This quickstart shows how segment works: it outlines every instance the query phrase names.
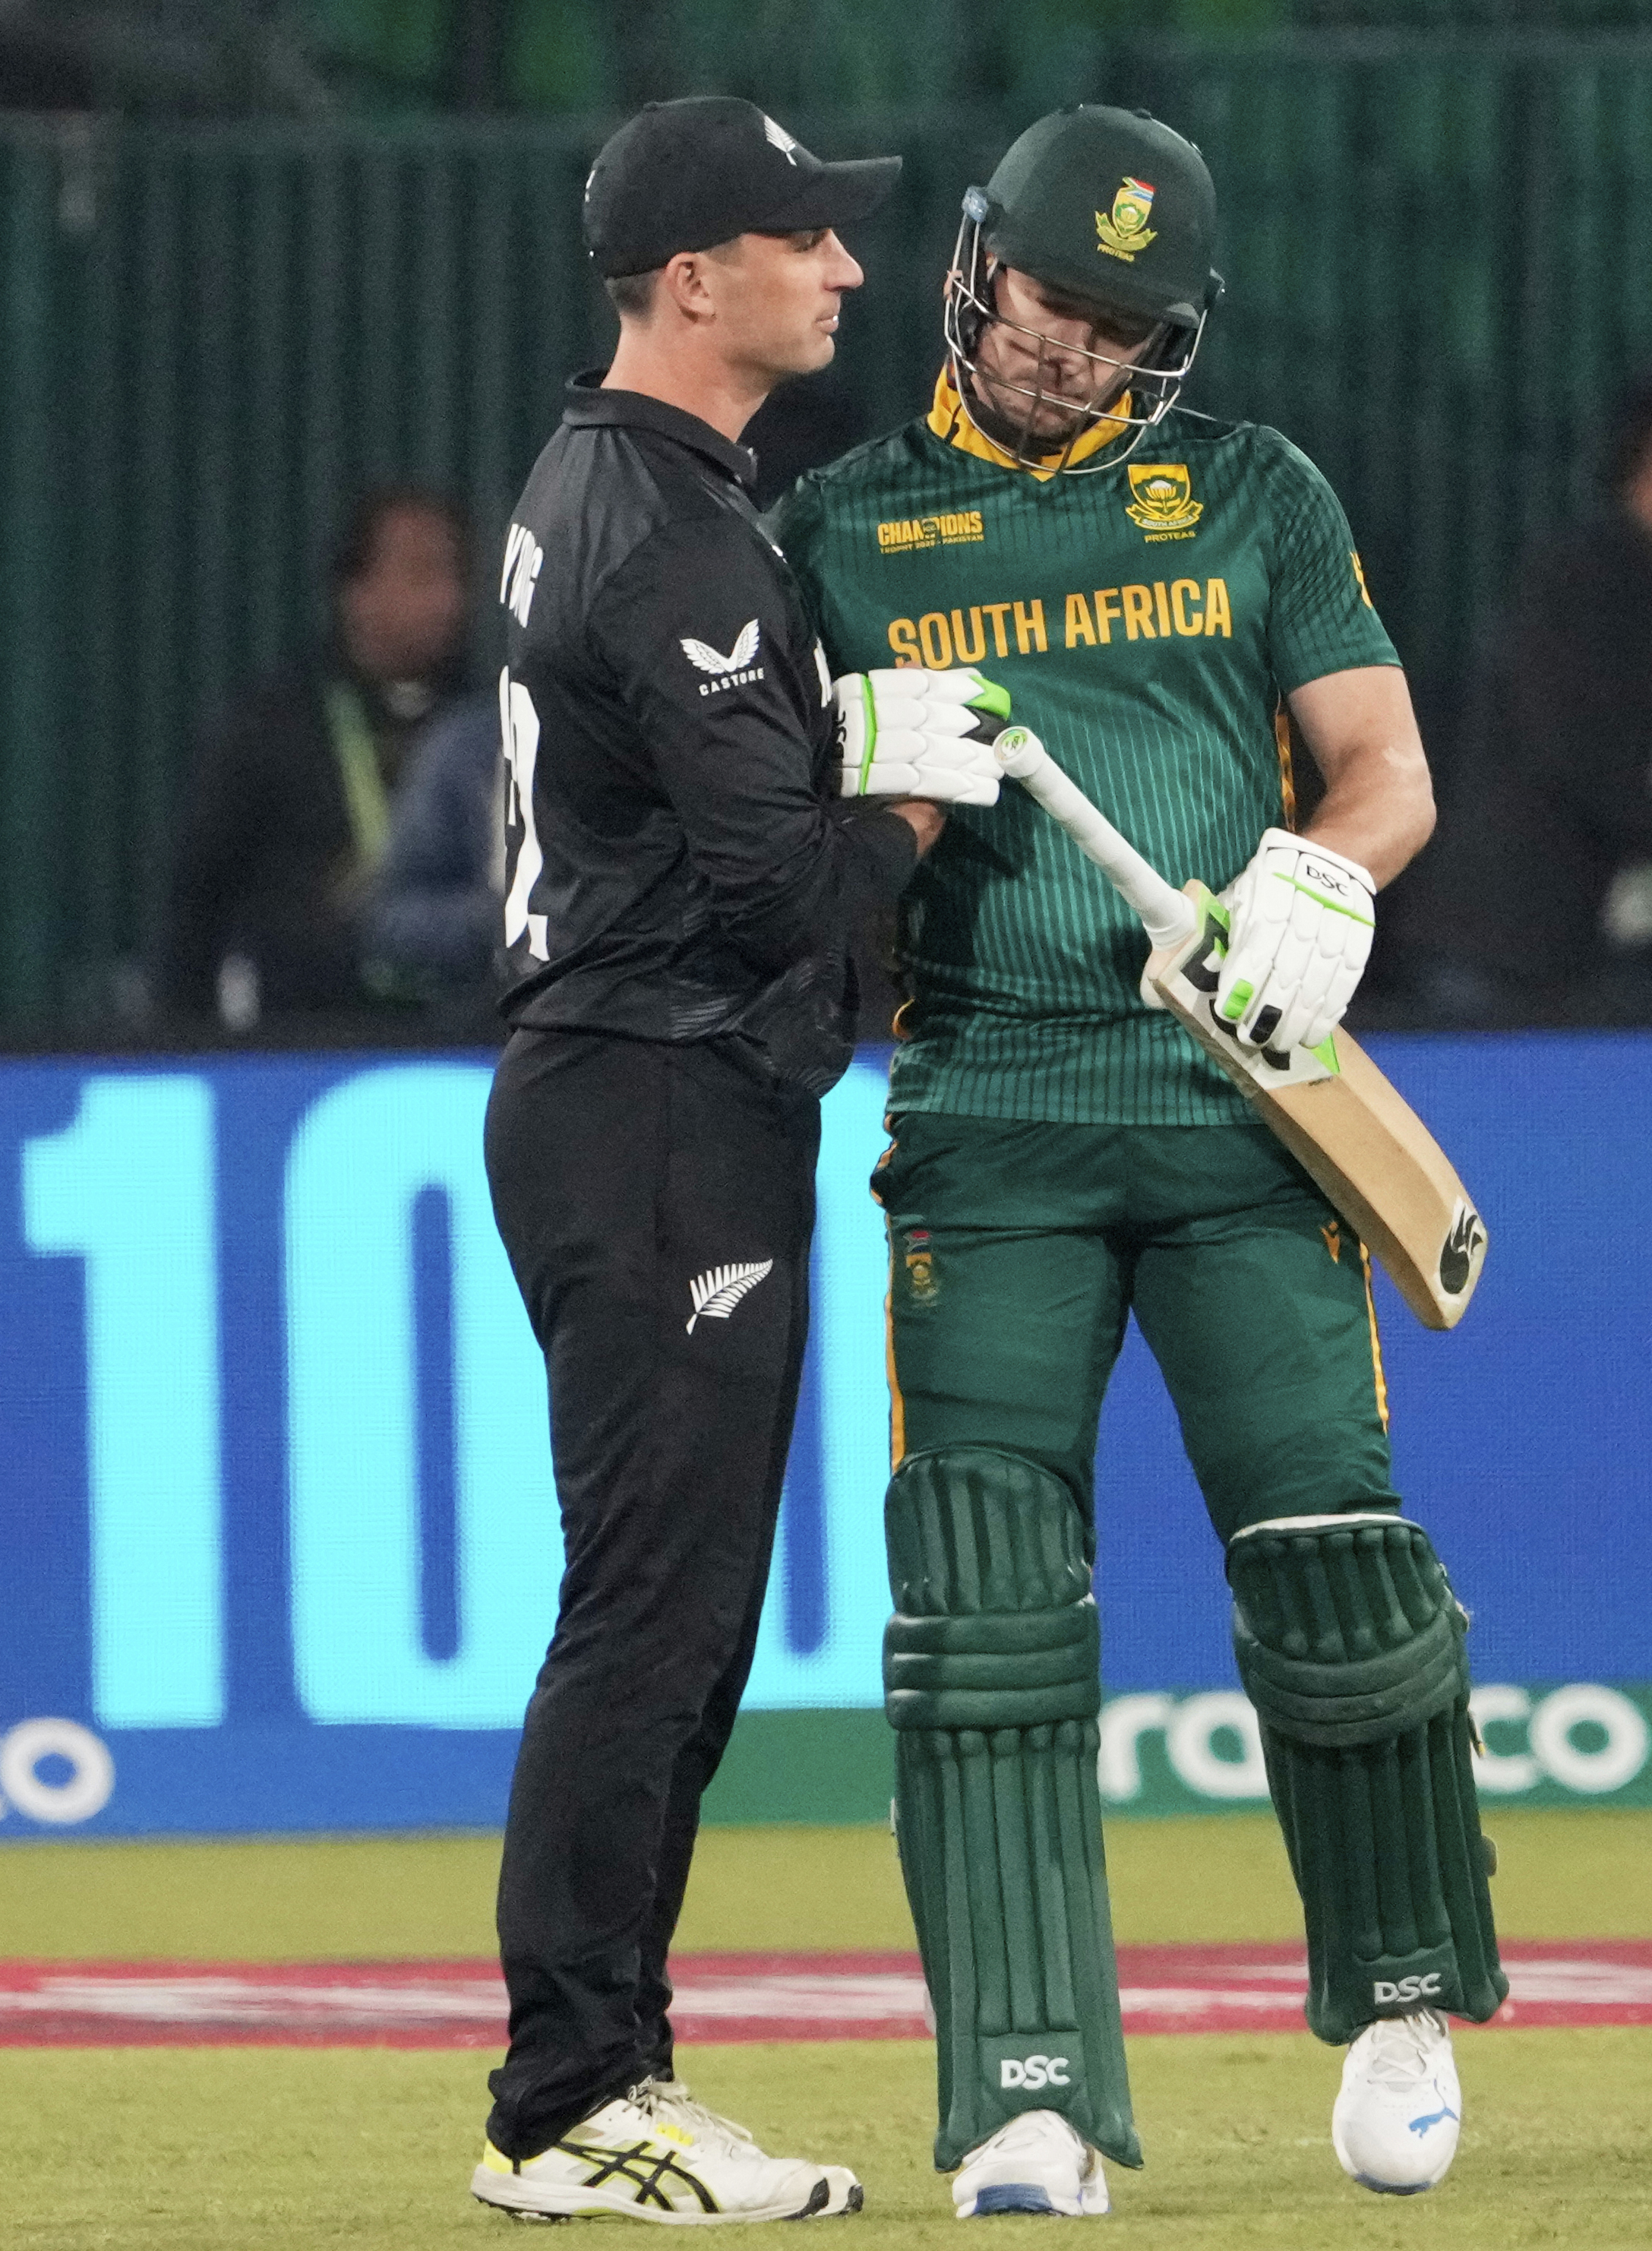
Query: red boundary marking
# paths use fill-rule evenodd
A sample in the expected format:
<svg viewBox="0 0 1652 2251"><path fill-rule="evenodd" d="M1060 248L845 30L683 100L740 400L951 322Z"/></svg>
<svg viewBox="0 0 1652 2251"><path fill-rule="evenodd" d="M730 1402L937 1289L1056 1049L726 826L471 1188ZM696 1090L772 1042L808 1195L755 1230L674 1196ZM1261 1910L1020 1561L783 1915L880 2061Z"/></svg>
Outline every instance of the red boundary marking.
<svg viewBox="0 0 1652 2251"><path fill-rule="evenodd" d="M498 2048L503 2041L506 2002L496 1964L489 1959L290 1964L0 1961L0 2046L218 2045L374 2046ZM925 2038L923 1981L916 1956L904 1952L809 1953L690 1954L674 1962L674 2025L684 2042ZM1122 1946L1119 1982L1127 2033L1301 2031L1305 1962L1296 1944ZM1503 1949L1512 1993L1494 2023L1499 2027L1652 2025L1652 1941L1515 1942Z"/></svg>

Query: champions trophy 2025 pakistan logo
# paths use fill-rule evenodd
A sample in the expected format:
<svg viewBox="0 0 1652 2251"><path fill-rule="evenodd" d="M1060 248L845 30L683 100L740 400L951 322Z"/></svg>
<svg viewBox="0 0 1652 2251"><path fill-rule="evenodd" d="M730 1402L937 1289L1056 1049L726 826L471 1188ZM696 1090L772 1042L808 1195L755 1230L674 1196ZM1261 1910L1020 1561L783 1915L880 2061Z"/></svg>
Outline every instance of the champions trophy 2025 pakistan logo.
<svg viewBox="0 0 1652 2251"><path fill-rule="evenodd" d="M1156 191L1153 185L1125 175L1114 198L1110 214L1095 213L1099 252L1130 263L1156 239L1156 232L1148 224Z"/></svg>
<svg viewBox="0 0 1652 2251"><path fill-rule="evenodd" d="M1190 472L1185 464L1128 463L1129 480L1133 499L1125 504L1128 516L1143 529L1149 540L1169 537L1191 537L1205 508L1192 497Z"/></svg>

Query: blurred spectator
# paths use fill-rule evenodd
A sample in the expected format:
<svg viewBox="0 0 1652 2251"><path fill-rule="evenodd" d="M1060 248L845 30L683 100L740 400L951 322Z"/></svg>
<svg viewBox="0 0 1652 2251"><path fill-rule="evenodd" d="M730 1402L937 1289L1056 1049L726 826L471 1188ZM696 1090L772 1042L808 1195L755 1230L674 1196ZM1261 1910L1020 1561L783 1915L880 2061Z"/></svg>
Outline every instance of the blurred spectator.
<svg viewBox="0 0 1652 2251"><path fill-rule="evenodd" d="M414 735L461 690L469 574L468 530L458 509L432 492L397 485L368 492L353 510L334 561L330 634L323 644L251 689L204 750L183 800L160 976L162 1004L246 1029L264 1014L361 1007L384 996L362 945L363 911L388 840L391 805Z"/></svg>
<svg viewBox="0 0 1652 2251"><path fill-rule="evenodd" d="M1430 863L1440 954L1421 973L1432 1015L1455 1023L1652 1022L1652 377L1627 393L1614 416L1604 508L1539 544L1526 558L1515 599L1491 649L1476 716Z"/></svg>
<svg viewBox="0 0 1652 2251"><path fill-rule="evenodd" d="M468 1019L478 1034L503 1033L492 1016L497 995L494 957L502 940L503 779L499 703L493 696L461 701L431 724L415 747L392 810L388 843L369 904L365 926L367 952L401 985L419 993L437 1008L450 1029Z"/></svg>

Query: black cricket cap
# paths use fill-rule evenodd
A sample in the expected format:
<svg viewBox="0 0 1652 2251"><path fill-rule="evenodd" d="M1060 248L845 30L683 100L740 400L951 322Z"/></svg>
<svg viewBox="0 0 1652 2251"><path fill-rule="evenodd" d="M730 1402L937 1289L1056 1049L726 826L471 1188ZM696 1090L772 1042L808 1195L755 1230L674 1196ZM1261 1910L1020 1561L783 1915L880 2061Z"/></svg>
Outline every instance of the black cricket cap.
<svg viewBox="0 0 1652 2251"><path fill-rule="evenodd" d="M899 156L823 164L756 105L733 97L700 96L648 105L613 135L600 150L585 186L583 222L586 246L605 278L653 272L678 253L704 250L747 232L782 234L837 227L867 215L889 194L902 168Z"/></svg>

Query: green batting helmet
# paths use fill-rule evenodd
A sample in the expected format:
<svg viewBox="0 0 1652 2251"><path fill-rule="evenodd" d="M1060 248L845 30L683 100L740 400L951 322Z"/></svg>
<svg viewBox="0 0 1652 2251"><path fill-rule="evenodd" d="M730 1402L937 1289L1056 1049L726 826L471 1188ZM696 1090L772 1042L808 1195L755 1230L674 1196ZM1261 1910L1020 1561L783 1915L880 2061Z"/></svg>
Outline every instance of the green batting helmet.
<svg viewBox="0 0 1652 2251"><path fill-rule="evenodd" d="M967 419L1022 461L1035 457L1069 474L1092 474L1117 466L1174 405L1223 285L1211 266L1215 225L1215 190L1195 146L1146 113L1081 104L1039 120L1011 146L985 187L968 190L945 298L944 329L954 377ZM1059 348L1033 325L1008 320L999 306L995 271L1016 268L1047 287L1144 325L1145 347L1124 356L1085 349L1096 381L1090 402L1076 411L1065 444L1055 449L1034 439L1034 418L1049 405L1044 371ZM1037 357L1036 371L1025 381L989 375L985 399L978 351L989 329L999 322L1016 330ZM1116 425L1129 428L1100 453L1079 445L1089 432Z"/></svg>
<svg viewBox="0 0 1652 2251"><path fill-rule="evenodd" d="M1000 261L1080 297L1101 299L1144 317L1193 328L1220 294L1222 284L1212 267L1216 219L1214 188L1202 157L1194 144L1146 113L1082 104L1047 116L1023 133L1001 159L985 190L972 190L985 245Z"/></svg>

